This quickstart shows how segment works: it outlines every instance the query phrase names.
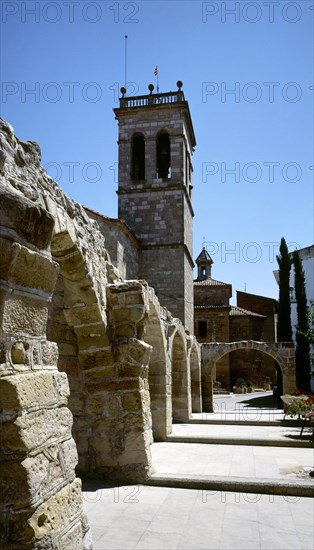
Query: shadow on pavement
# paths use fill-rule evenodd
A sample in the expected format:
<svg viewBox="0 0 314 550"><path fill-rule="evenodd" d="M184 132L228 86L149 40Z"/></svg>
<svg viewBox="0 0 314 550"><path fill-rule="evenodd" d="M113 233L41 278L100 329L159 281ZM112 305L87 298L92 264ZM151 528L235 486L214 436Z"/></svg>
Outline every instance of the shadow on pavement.
<svg viewBox="0 0 314 550"><path fill-rule="evenodd" d="M268 396L255 397L251 399L246 399L242 401L238 402L240 403L245 407L263 408L272 409L283 409L281 400L276 398L272 395L266 395Z"/></svg>

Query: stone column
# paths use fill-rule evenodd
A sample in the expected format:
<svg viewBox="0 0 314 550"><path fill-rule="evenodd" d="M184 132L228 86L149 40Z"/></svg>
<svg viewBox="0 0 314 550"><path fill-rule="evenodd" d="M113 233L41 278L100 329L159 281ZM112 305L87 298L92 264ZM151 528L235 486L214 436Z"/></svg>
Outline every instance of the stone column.
<svg viewBox="0 0 314 550"><path fill-rule="evenodd" d="M202 398L203 412L213 412L213 372L215 365L212 359L212 353L207 349L206 344L201 346L202 354L201 352L202 358L201 366L202 376Z"/></svg>
<svg viewBox="0 0 314 550"><path fill-rule="evenodd" d="M137 482L145 480L153 471L150 447L153 440L152 431L152 422L148 381L148 369L151 347L142 340L148 309L148 286L137 281L129 281L124 283L117 283L108 286L108 300L115 366L115 377L98 390L92 384L88 389L90 393L102 389L111 393L109 412L112 418L100 420L96 432L95 444L98 448L98 461L103 456L104 464L108 464L108 456L112 457L112 466L113 474L127 480Z"/></svg>

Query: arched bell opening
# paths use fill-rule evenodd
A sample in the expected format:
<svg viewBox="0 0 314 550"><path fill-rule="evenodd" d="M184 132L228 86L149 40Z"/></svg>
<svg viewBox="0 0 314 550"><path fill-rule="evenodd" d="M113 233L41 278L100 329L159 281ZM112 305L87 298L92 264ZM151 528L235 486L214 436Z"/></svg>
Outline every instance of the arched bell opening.
<svg viewBox="0 0 314 550"><path fill-rule="evenodd" d="M158 135L157 140L157 177L163 179L167 179L171 177L171 165L170 142L170 138L168 132L163 132Z"/></svg>

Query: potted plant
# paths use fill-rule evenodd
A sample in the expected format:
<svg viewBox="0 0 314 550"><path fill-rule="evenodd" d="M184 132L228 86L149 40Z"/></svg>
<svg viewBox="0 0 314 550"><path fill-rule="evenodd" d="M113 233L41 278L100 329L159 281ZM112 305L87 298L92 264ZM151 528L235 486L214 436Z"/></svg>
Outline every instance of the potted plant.
<svg viewBox="0 0 314 550"><path fill-rule="evenodd" d="M292 417L297 416L311 419L314 415L314 396L303 396L302 398L294 400L291 404L288 405L286 412L286 414Z"/></svg>
<svg viewBox="0 0 314 550"><path fill-rule="evenodd" d="M282 396L282 400L284 404L286 407L290 405L294 402L296 401L303 400L308 397L306 393L301 390L300 391L297 387L288 394L286 394Z"/></svg>
<svg viewBox="0 0 314 550"><path fill-rule="evenodd" d="M271 390L271 380L269 376L266 376L264 382L264 389L267 391Z"/></svg>
<svg viewBox="0 0 314 550"><path fill-rule="evenodd" d="M247 380L246 381L246 389L247 393L251 393L253 391L253 387L252 383L249 379Z"/></svg>
<svg viewBox="0 0 314 550"><path fill-rule="evenodd" d="M234 387L233 388L233 392L236 393L245 393L246 389L246 385L244 379L242 378L238 378L236 383Z"/></svg>

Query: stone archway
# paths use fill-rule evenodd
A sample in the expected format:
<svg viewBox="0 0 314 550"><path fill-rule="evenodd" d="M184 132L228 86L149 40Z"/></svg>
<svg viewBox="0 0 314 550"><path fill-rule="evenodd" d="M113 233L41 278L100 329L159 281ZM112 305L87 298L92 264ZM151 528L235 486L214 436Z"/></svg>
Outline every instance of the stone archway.
<svg viewBox="0 0 314 550"><path fill-rule="evenodd" d="M65 362L65 370L69 377L71 391L69 405L74 417L73 435L76 441L79 458L78 471L85 474L103 474L134 481L145 479L151 470L150 444L152 439L149 394L147 386L148 364L151 348L141 341L143 331L142 320L147 314L147 288L137 281L123 282L112 271L112 267L101 254L95 242L92 250L86 250L76 236L70 220L64 214L67 230L55 233L51 247L54 260L59 263L62 291L57 298L57 320L66 321L60 328L76 338L76 356L71 342L60 341L60 336L55 338ZM59 328L52 309L52 327ZM70 369L67 362L70 354ZM115 284L108 284L115 278ZM96 260L92 254L97 254Z"/></svg>
<svg viewBox="0 0 314 550"><path fill-rule="evenodd" d="M249 340L251 341L244 341L228 343L214 343L202 344L202 380L203 402L203 409L208 412L213 412L213 373L217 361L224 356L232 351L246 349L259 351L268 355L276 361L281 370L283 382L283 394L289 393L294 388L296 383L295 378L295 354L293 344L288 343L260 342Z"/></svg>
<svg viewBox="0 0 314 550"><path fill-rule="evenodd" d="M162 309L155 295L154 291L151 287L149 290L149 314L145 326L143 340L152 347L149 365L149 377L148 375L153 431L153 436L156 441L165 439L171 433L172 427L172 412L171 389L171 362L167 350L166 327L162 319L165 315L162 315Z"/></svg>
<svg viewBox="0 0 314 550"><path fill-rule="evenodd" d="M191 387L190 370L188 366L185 336L186 335L181 333L178 327L171 339L171 353L172 375L172 413L173 421L187 422L191 415ZM172 330L174 327L170 325L169 329Z"/></svg>
<svg viewBox="0 0 314 550"><path fill-rule="evenodd" d="M198 413L202 412L202 403L201 380L201 371L200 354L195 344L191 349L190 356L190 361L191 383L191 392L192 412Z"/></svg>

